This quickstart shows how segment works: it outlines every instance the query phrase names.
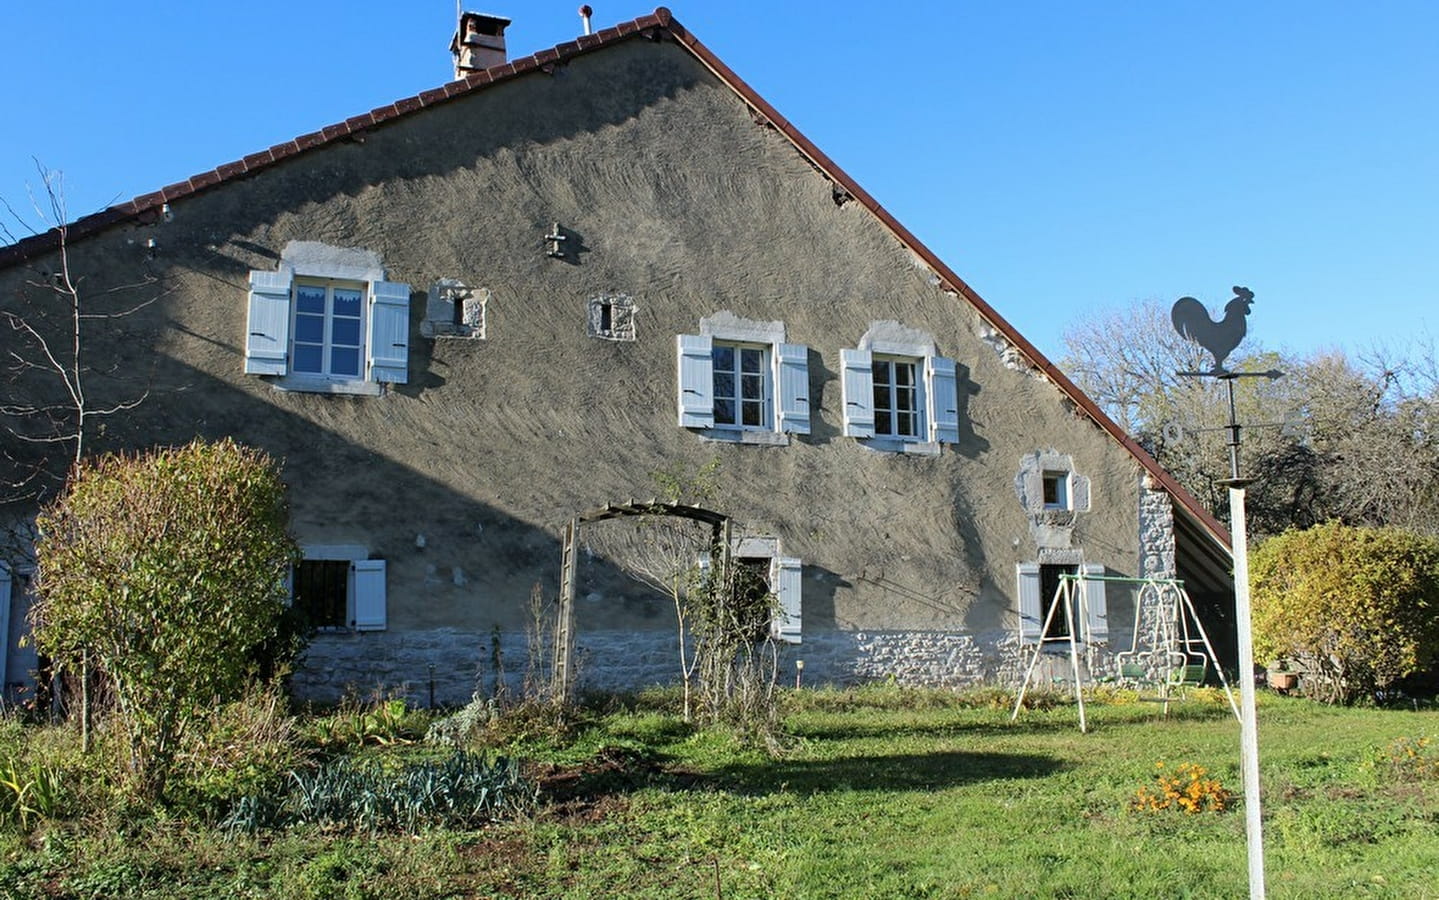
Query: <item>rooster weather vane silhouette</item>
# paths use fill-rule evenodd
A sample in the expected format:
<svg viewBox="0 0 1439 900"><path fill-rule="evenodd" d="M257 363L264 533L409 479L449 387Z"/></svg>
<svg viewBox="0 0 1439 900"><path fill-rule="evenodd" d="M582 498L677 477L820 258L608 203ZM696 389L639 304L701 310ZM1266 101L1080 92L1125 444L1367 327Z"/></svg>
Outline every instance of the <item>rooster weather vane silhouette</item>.
<svg viewBox="0 0 1439 900"><path fill-rule="evenodd" d="M1205 374L1217 376L1228 374L1224 366L1226 358L1244 339L1247 329L1247 319L1254 301L1254 293L1246 287L1233 286L1235 297L1226 304L1224 318L1217 322L1211 320L1208 310L1195 298L1186 296L1179 299L1172 308L1171 317L1175 329L1181 336L1198 344L1213 355L1215 362L1213 370Z"/></svg>

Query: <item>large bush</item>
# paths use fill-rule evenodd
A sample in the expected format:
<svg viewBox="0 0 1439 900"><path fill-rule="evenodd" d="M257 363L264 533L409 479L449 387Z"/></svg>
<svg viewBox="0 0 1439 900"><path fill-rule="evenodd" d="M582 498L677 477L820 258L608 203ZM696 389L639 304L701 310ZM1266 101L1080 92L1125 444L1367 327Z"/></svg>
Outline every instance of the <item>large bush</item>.
<svg viewBox="0 0 1439 900"><path fill-rule="evenodd" d="M109 455L77 465L63 494L40 514L38 599L30 615L37 648L64 666L74 667L83 659L110 680L118 708L117 720L129 740L131 773L138 791L151 797L162 794L184 728L209 706L238 696L258 650L274 644L286 606L286 578L297 552L287 532L288 512L276 465L263 453L226 440L212 444L200 442L138 455Z"/></svg>
<svg viewBox="0 0 1439 900"><path fill-rule="evenodd" d="M1256 658L1262 660L1285 659L1297 661L1308 673L1308 690L1330 702L1348 702L1430 668L1439 658L1439 540L1389 528L1358 528L1333 522L1303 531L1286 532L1263 543L1251 559L1251 585Z"/></svg>

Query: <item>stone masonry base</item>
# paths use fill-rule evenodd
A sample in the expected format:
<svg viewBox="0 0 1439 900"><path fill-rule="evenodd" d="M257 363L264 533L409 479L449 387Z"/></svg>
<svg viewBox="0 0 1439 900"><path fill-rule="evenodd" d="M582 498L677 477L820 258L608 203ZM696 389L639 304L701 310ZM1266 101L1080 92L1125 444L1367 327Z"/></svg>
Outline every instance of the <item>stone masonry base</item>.
<svg viewBox="0 0 1439 900"><path fill-rule="evenodd" d="M476 694L489 696L502 681L510 691L521 691L530 667L526 636L522 633L480 633L438 629L415 632L378 632L317 635L293 681L298 698L326 702L351 694L365 697L376 693L403 697L418 705L460 705ZM858 631L807 635L801 645L779 645L779 683L794 684L798 661L804 661L802 683L848 685L889 679L903 685L957 687L987 683L1019 685L1033 647L1022 647L1012 632L959 633L930 631ZM577 637L575 657L578 690L627 691L679 682L679 664L675 635L665 632L609 632L584 632ZM1069 658L1045 653L1036 672L1039 683L1069 676ZM1100 650L1085 660L1086 670L1100 674L1110 661ZM548 669L548 658L540 659L541 671Z"/></svg>

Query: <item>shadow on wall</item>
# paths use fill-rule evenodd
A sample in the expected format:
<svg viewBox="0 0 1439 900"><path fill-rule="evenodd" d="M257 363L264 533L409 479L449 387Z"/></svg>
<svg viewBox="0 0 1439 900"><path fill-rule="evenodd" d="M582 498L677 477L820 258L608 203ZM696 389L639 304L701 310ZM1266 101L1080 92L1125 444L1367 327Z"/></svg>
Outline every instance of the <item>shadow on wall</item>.
<svg viewBox="0 0 1439 900"><path fill-rule="evenodd" d="M582 58L556 67L550 76L536 73L427 109L420 117L406 117L344 141L334 142L318 153L296 157L266 170L260 177L232 181L223 199L225 228L232 234L248 234L268 227L301 206L344 208L337 198L358 196L375 185L422 181L468 169L520 146L543 146L614 127L636 118L647 108L678 96L706 79L706 74L681 51L658 56L641 54L653 45L641 40L642 48L617 46L603 58ZM241 279L256 264L252 254L242 259L217 251L224 264L210 263ZM564 261L576 265L588 248L579 234L565 227ZM273 258L274 252L245 240L229 242L244 252ZM520 170L514 176L541 181L553 174ZM390 248L371 243L388 260ZM584 67L583 77L572 76L571 69ZM552 222L536 223L548 231Z"/></svg>
<svg viewBox="0 0 1439 900"><path fill-rule="evenodd" d="M956 362L956 376L959 430L960 442L953 446L957 452L969 459L977 459L990 449L990 443L973 429L975 424L970 413L970 400L981 392L980 386L970 378L971 369L965 364Z"/></svg>
<svg viewBox="0 0 1439 900"><path fill-rule="evenodd" d="M461 627L482 630L523 627L530 588L538 581L548 597L558 594L561 547L557 527L521 519L475 497L487 491L482 448L448 448L474 461L473 478L457 487L350 439L327 422L351 427L359 416L383 423L385 398L283 393L262 385L258 397L169 357L158 357L158 370L148 399L123 417L115 417L90 445L94 453L139 449L228 436L266 451L282 463L282 476L289 489L293 531L306 543L364 545L372 557L389 560L391 628ZM596 562L598 576L608 584L633 583L602 558ZM443 553L453 553L472 574L458 573Z"/></svg>

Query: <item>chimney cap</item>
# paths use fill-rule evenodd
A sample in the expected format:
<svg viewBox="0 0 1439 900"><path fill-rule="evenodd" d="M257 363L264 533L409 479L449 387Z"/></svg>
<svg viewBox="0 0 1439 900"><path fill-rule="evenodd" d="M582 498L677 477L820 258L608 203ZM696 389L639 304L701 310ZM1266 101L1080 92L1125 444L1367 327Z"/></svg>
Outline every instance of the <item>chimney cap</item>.
<svg viewBox="0 0 1439 900"><path fill-rule="evenodd" d="M494 37L503 38L505 29L511 24L512 19L487 13L462 12L450 48L452 53L457 53L466 36L471 33Z"/></svg>

